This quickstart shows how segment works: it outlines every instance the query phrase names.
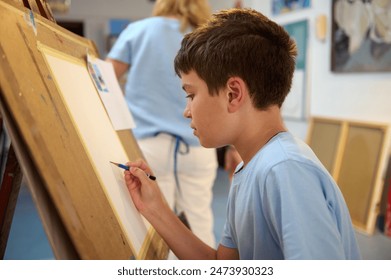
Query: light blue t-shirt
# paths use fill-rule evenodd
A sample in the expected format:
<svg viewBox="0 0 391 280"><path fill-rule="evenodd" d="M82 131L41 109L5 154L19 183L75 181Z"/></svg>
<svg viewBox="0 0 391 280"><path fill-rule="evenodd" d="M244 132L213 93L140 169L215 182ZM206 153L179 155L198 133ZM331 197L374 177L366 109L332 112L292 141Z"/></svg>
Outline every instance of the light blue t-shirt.
<svg viewBox="0 0 391 280"><path fill-rule="evenodd" d="M179 136L187 143L192 146L200 146L199 141L193 134L190 124L190 120L184 118L183 114L186 104L186 100L179 77L174 72L174 59L179 49L184 34L180 32L180 20L161 17L152 17L129 24L121 34L109 53L107 57L129 64L130 68L125 89L125 95L127 103L136 123L136 128L132 130L136 138L140 139L154 136L158 133L163 132Z"/></svg>
<svg viewBox="0 0 391 280"><path fill-rule="evenodd" d="M241 259L361 259L349 213L342 195L338 187L330 175L307 145L287 132L281 132L270 140L251 160L241 171L241 163L237 168L238 172L234 176L230 191L227 209L227 219L221 244L230 248L237 248Z"/></svg>

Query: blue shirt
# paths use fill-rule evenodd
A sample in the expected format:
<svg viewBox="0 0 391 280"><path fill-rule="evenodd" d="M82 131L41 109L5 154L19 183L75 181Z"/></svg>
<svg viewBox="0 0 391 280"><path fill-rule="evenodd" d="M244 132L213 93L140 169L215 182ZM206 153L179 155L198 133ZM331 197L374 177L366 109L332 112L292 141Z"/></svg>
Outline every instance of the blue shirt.
<svg viewBox="0 0 391 280"><path fill-rule="evenodd" d="M227 209L227 219L221 244L230 248L237 248L241 259L359 259L360 256L350 216L341 192L332 178L308 146L287 132L282 132L271 139L251 160L243 169L235 174L232 182ZM240 170L241 166L236 169Z"/></svg>
<svg viewBox="0 0 391 280"><path fill-rule="evenodd" d="M189 119L184 118L183 114L186 104L186 100L179 77L174 72L174 59L180 46L183 35L180 31L180 20L161 17L152 17L129 24L121 34L109 53L107 57L129 64L130 68L125 88L125 95L127 103L136 123L136 128L132 130L136 138L140 139L154 136L158 133L163 132L180 136L188 145L199 146L199 140L193 135Z"/></svg>

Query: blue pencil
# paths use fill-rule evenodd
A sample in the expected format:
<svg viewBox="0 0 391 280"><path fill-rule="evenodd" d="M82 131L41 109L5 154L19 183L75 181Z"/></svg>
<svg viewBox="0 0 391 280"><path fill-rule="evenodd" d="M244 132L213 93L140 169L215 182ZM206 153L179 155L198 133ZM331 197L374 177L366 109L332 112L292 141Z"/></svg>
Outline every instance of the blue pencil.
<svg viewBox="0 0 391 280"><path fill-rule="evenodd" d="M127 170L129 170L129 166L123 164L117 163L111 161L109 162L119 167L120 168ZM149 179L154 180L156 180L156 177L148 173L145 173Z"/></svg>

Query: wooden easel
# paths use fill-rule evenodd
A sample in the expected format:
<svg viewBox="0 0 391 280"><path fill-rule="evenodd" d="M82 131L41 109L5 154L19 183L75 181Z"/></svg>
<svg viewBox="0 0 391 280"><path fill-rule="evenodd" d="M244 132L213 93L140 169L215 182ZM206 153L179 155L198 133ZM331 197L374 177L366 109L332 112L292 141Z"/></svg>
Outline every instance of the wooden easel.
<svg viewBox="0 0 391 280"><path fill-rule="evenodd" d="M9 148L4 146L0 149L0 153L5 161L4 169L2 173L0 172L1 179L0 196L0 258L3 259L12 222L13 215L15 210L16 203L22 180L22 174L12 143ZM28 8L35 12L39 12L40 15L54 22L55 22L54 18L49 6L47 5L46 1L36 1L24 0L14 4L16 4ZM3 121L0 113L0 135L6 137L5 129ZM7 139L3 139L4 142Z"/></svg>
<svg viewBox="0 0 391 280"><path fill-rule="evenodd" d="M12 142L9 147L4 147L0 152L5 160L3 173L0 173L1 182L0 193L0 259L4 258L6 248L18 196L22 181L23 173L18 161L18 157L23 158L30 168L24 172L29 173L34 173L30 171L37 170L33 166L31 159L28 159L28 153L22 143L20 136L18 136L8 112L7 111L2 100L0 100L0 134L7 138L5 128L9 128L9 132L13 137L11 138L18 139L15 150ZM49 197L39 177L34 175L29 177L34 181L30 190L35 198L40 204L42 209L46 209L48 211L41 211L41 216L45 216L44 220L52 222L46 224L45 230L52 244L56 258L61 259L80 259L70 239L66 232L56 209ZM14 1L17 7L25 7L51 21L55 22L54 17L46 1L40 0L24 0L22 1Z"/></svg>
<svg viewBox="0 0 391 280"><path fill-rule="evenodd" d="M20 164L20 171L15 167L14 175L18 172L23 174L40 216L46 233L56 259L130 259L134 258L151 259L165 259L168 252L167 246L153 229L149 230L141 249L136 257L131 243L124 235L125 231L113 208L105 191L101 188L102 183L79 135L72 118L63 100L38 47L43 44L52 49L60 50L78 60L85 59L87 49L97 55L97 51L93 42L80 37L57 26L49 7L44 0L0 0L0 13L4 18L0 44L0 111L11 140L12 150L18 160L9 160ZM7 181L8 188L4 188L4 212L9 213L2 226L8 231L21 181L13 177L12 184ZM143 156L130 130L116 132L129 160L135 159Z"/></svg>
<svg viewBox="0 0 391 280"><path fill-rule="evenodd" d="M4 170L2 177L0 191L0 258L3 259L5 254L5 251L10 230L12 220L21 183L22 174L13 149L12 144L9 148L4 146L0 153L5 161L4 164ZM1 127L0 132L5 138L5 132L4 134L2 119L0 119L1 123L0 124ZM3 142L7 139L3 138Z"/></svg>
<svg viewBox="0 0 391 280"><path fill-rule="evenodd" d="M38 210L42 219L44 228L54 253L56 259L62 259L75 260L80 258L70 238L65 229L57 210L44 186L41 178L37 176L36 169L20 137L11 122L9 114L3 106L3 102L0 98L0 115L4 116L1 123L8 128L12 141L8 150L1 151L1 153L8 153L1 183L0 196L0 230L1 234L0 241L0 258L4 258L5 252L18 196L21 185L23 174L25 174L28 181L28 187L36 203L39 204ZM24 165L19 165L18 159L23 159ZM23 173L21 168L24 167Z"/></svg>

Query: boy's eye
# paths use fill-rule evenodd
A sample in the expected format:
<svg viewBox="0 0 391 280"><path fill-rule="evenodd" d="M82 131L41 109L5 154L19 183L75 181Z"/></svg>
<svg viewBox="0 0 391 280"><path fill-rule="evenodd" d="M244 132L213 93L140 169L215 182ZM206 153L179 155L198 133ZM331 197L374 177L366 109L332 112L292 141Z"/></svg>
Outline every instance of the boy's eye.
<svg viewBox="0 0 391 280"><path fill-rule="evenodd" d="M189 94L185 97L188 99L193 100L194 95L193 94Z"/></svg>

